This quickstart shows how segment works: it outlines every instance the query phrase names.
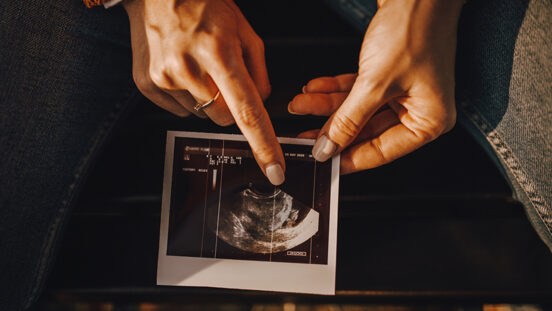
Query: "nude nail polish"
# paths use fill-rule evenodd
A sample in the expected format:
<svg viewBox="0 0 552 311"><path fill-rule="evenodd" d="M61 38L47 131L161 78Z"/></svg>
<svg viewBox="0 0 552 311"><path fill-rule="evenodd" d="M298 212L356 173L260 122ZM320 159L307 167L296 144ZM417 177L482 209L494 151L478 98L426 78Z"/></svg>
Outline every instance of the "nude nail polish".
<svg viewBox="0 0 552 311"><path fill-rule="evenodd" d="M337 149L337 145L332 141L324 135L321 135L317 140L312 150L313 157L319 162L323 162L329 159L334 154Z"/></svg>
<svg viewBox="0 0 552 311"><path fill-rule="evenodd" d="M272 184L277 186L281 184L285 181L285 176L282 168L280 164L276 163L268 165L265 169L267 177Z"/></svg>
<svg viewBox="0 0 552 311"><path fill-rule="evenodd" d="M304 115L303 113L299 113L293 110L292 110L291 106L292 102L290 102L287 107L288 108L288 112L291 114L296 115Z"/></svg>

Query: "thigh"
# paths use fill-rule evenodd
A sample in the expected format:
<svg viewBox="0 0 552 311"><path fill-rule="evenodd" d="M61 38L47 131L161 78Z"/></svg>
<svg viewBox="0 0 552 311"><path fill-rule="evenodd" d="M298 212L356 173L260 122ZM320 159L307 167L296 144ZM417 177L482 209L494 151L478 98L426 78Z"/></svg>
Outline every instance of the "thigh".
<svg viewBox="0 0 552 311"><path fill-rule="evenodd" d="M459 27L457 56L456 95L459 123L465 126L495 162L511 185L514 195L522 202L533 225L545 243L552 249L552 66L552 52L550 38L552 31L552 5L550 1L485 0L481 1L468 1L464 8ZM326 0L332 7L361 31L365 30L377 8L375 0Z"/></svg>
<svg viewBox="0 0 552 311"><path fill-rule="evenodd" d="M0 164L0 304L8 310L17 310L28 307L37 296L46 275L68 212L92 159L129 104L131 98L136 93L131 74L131 60L127 17L121 7L106 11L102 8L88 10L78 1L58 1L26 0L26 1L0 1L0 148L2 157Z"/></svg>
<svg viewBox="0 0 552 311"><path fill-rule="evenodd" d="M552 4L548 1L516 1L488 0L484 1L471 1L465 6L460 23L457 57L457 104L459 112L459 119L497 162L511 185L517 199L522 202L533 225L545 243L552 249L552 53L549 36L552 31Z"/></svg>

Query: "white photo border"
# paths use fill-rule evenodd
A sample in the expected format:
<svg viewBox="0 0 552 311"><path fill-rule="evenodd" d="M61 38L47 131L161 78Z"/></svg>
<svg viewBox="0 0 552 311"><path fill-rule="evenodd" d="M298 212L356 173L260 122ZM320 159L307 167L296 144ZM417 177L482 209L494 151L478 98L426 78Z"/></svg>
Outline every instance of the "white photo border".
<svg viewBox="0 0 552 311"><path fill-rule="evenodd" d="M174 131L167 131L167 136L162 201L161 221L157 277L157 285L196 286L300 293L334 295L335 287L338 204L340 159L338 155L332 158L329 221L328 252L328 264L315 264L272 262L215 258L172 256L167 255L170 206L175 139L179 137L241 141L247 141L243 135ZM315 140L309 139L287 138L278 138L280 143L305 145L313 145Z"/></svg>

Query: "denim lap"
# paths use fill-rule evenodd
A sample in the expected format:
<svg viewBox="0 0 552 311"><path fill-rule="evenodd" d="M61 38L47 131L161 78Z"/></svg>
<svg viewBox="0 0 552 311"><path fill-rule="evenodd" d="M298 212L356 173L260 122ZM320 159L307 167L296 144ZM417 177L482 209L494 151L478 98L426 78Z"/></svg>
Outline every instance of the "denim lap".
<svg viewBox="0 0 552 311"><path fill-rule="evenodd" d="M131 74L131 61L128 23L121 7L107 13L101 8L88 10L78 1L32 1L2 1L0 5L0 106L0 147L2 154L0 164L0 270L0 304L3 310L20 310L36 299L49 269L67 216L89 166L108 135L129 105L129 98L136 93Z"/></svg>
<svg viewBox="0 0 552 311"><path fill-rule="evenodd" d="M514 196L524 205L529 219L544 242L552 251L552 84L552 51L549 37L552 32L552 8L543 1L512 1L490 0L486 1L468 1L463 10L459 25L456 71L456 98L458 110L458 122L468 130L495 162L511 186ZM332 7L360 31L364 32L377 8L376 0L326 0Z"/></svg>

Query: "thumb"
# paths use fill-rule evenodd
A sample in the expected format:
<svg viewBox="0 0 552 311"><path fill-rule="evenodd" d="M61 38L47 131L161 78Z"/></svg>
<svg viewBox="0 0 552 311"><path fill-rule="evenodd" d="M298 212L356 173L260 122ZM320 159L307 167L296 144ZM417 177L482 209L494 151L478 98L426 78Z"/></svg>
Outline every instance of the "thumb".
<svg viewBox="0 0 552 311"><path fill-rule="evenodd" d="M372 116L385 102L383 87L368 83L358 77L349 94L343 103L339 108L330 118L323 127L320 132L312 151L313 156L317 161L324 162L334 155L339 153L354 141L366 123Z"/></svg>

